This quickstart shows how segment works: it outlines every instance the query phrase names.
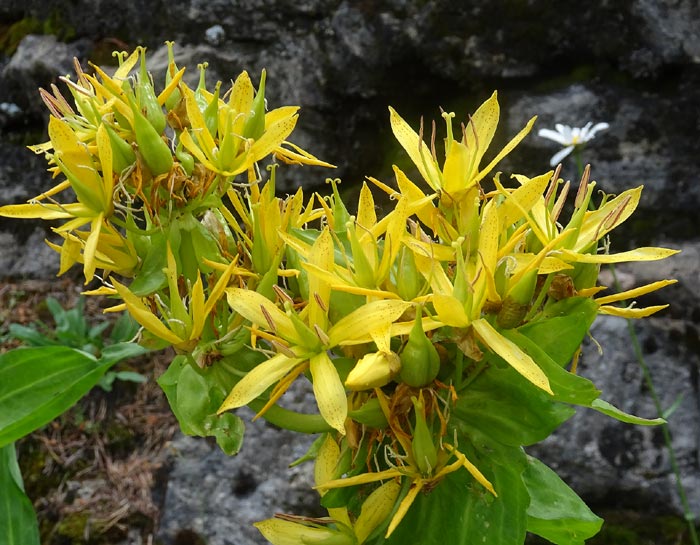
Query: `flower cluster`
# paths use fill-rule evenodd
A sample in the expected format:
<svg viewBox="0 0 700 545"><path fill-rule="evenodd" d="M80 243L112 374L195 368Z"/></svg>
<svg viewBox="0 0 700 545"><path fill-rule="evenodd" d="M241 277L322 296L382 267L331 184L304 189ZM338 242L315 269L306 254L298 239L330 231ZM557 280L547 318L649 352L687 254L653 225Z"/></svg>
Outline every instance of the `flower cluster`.
<svg viewBox="0 0 700 545"><path fill-rule="evenodd" d="M453 134L453 113L444 113L445 139L436 143L436 129L428 141L391 108L390 125L422 181L394 166L395 184L368 177L352 215L333 180L331 195L275 195L276 163L264 169L265 160L331 167L287 140L296 124L297 106L266 110L264 71L257 92L244 71L228 91L206 89L204 64L197 89L186 86L170 49L170 61L162 91L156 93L146 66L145 49L118 55L120 65L111 76L95 65L90 75L77 67L77 81L66 79L75 107L55 88L41 93L50 110L49 141L33 148L46 156L58 184L29 203L0 207L1 216L64 221L55 231L62 239L60 273L81 262L86 282L98 278L102 286L88 293L110 295L142 325L142 341L153 347L173 345L180 354L160 381L185 433L212 434L233 453L240 447L240 436L231 447L231 410L249 404L260 415L291 429L323 433L310 454L316 461L316 485L330 516L319 520L287 515L258 523L259 530L274 543L367 543L422 531L405 516L411 508L440 514L441 490L459 489L458 506L470 505L495 521L504 510L518 512L514 528L524 535L526 507L536 502L537 476L525 479L527 461L520 447L542 439L571 414L561 402L592 407L622 419L631 418L600 399L591 383L575 374L576 353L596 313L643 318L664 306L640 308L615 305L668 285L668 279L607 297L596 283L600 264L662 259L676 251L650 247L609 254L608 234L632 214L640 200L641 186L593 204L594 185L586 171L577 189L569 219L562 218L571 185L552 171L533 177L515 174L512 185L488 174L530 132L534 118L487 164L482 163L500 120L496 92ZM291 383L305 377L311 380L320 415L294 414L278 405ZM379 217L372 187L387 194L392 208Z"/></svg>

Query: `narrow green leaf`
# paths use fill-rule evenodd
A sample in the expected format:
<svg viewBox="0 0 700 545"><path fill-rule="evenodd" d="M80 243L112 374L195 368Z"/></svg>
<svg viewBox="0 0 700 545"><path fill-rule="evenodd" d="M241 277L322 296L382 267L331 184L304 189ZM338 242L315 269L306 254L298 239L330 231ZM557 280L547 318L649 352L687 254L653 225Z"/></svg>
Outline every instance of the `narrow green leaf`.
<svg viewBox="0 0 700 545"><path fill-rule="evenodd" d="M594 409L604 414L622 422L646 426L653 426L667 423L666 420L662 418L658 418L648 419L628 414L614 406L608 402L601 399L596 399L591 403L590 408Z"/></svg>
<svg viewBox="0 0 700 545"><path fill-rule="evenodd" d="M585 540L597 534L602 525L603 520L592 512L579 496L548 467L537 459L528 456L528 465L522 477L530 496L530 502L527 512L528 517L527 526L528 531L538 535L558 545L584 545Z"/></svg>
<svg viewBox="0 0 700 545"><path fill-rule="evenodd" d="M10 443L0 448L0 542L6 545L40 545L40 541L37 518L31 502L24 492L22 479L17 462L14 443Z"/></svg>

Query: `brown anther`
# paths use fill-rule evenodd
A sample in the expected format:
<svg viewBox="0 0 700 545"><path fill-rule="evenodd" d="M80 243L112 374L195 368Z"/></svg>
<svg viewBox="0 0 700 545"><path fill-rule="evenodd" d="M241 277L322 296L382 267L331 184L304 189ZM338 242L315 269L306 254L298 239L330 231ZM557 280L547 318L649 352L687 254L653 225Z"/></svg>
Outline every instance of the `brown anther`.
<svg viewBox="0 0 700 545"><path fill-rule="evenodd" d="M283 303L288 303L291 305L295 304L293 298L286 293L281 287L277 285L273 285L273 290L277 296L279 300Z"/></svg>
<svg viewBox="0 0 700 545"><path fill-rule="evenodd" d="M547 191L545 195L545 202L547 206L549 206L551 197L556 194L556 188L558 184L559 177L562 166L560 162L556 168L554 172L550 181L550 184Z"/></svg>
<svg viewBox="0 0 700 545"><path fill-rule="evenodd" d="M588 186L588 182L590 175L590 164L587 164L584 170L577 193L574 204L575 208L580 208L586 195Z"/></svg>
<svg viewBox="0 0 700 545"><path fill-rule="evenodd" d="M326 346L330 344L330 339L326 333L318 324L314 324L314 330L317 336L323 345Z"/></svg>
<svg viewBox="0 0 700 545"><path fill-rule="evenodd" d="M558 199L557 200L554 205L551 216L553 222L556 222L564 206L570 187L570 181L567 181L564 185Z"/></svg>
<svg viewBox="0 0 700 545"><path fill-rule="evenodd" d="M328 308L324 301L316 291L313 295L315 300L318 305L324 312L328 312Z"/></svg>
<svg viewBox="0 0 700 545"><path fill-rule="evenodd" d="M261 311L266 320L271 331L276 334L276 327L273 320L272 319L271 315L269 313L263 305L261 305L260 308Z"/></svg>

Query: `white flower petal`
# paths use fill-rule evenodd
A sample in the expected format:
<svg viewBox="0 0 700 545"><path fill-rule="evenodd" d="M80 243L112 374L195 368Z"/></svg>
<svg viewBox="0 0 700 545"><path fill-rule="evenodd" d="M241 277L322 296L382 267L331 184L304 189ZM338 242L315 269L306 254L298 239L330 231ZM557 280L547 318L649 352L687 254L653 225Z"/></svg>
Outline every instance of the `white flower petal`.
<svg viewBox="0 0 700 545"><path fill-rule="evenodd" d="M588 135L589 139L592 139L598 131L605 130L609 128L609 124L605 122L600 122L602 123L598 123L591 128Z"/></svg>
<svg viewBox="0 0 700 545"><path fill-rule="evenodd" d="M567 156L572 152L575 146L571 145L564 148L555 154L550 160L550 166L554 167L559 163Z"/></svg>
<svg viewBox="0 0 700 545"><path fill-rule="evenodd" d="M550 129L540 129L538 132L538 136L552 140L563 146L567 145L568 143L564 138L561 133L554 131Z"/></svg>
<svg viewBox="0 0 700 545"><path fill-rule="evenodd" d="M570 126L561 124L555 124L555 128L562 136L565 142L570 142L572 137L572 129Z"/></svg>

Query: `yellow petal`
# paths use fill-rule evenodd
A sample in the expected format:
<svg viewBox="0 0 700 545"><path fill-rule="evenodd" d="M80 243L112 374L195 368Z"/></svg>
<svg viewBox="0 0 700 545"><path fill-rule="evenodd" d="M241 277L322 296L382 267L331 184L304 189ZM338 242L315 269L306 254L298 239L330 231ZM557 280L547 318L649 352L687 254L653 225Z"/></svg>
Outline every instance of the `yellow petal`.
<svg viewBox="0 0 700 545"><path fill-rule="evenodd" d="M432 298L433 305L435 309L438 320L446 325L454 327L467 327L470 323L470 319L466 312L462 303L457 299L450 295L434 294Z"/></svg>
<svg viewBox="0 0 700 545"><path fill-rule="evenodd" d="M601 306L598 311L600 314L609 315L633 319L645 318L655 313L668 307L670 305L666 304L667 305L660 305L641 308L623 308L611 306Z"/></svg>
<svg viewBox="0 0 700 545"><path fill-rule="evenodd" d="M664 259L680 252L680 250L671 249L656 247L641 247L636 249L628 251L612 254L598 254L578 253L574 251L566 250L562 250L562 256L571 261L583 263L615 263L637 261L651 261Z"/></svg>
<svg viewBox="0 0 700 545"><path fill-rule="evenodd" d="M94 212L81 203L73 203L66 205L57 205L41 203L31 203L27 204L9 205L0 207L0 216L25 219L44 219L48 220L59 219L65 219L83 215L87 216L94 215Z"/></svg>
<svg viewBox="0 0 700 545"><path fill-rule="evenodd" d="M85 284L87 284L93 279L96 267L95 256L102 226L104 214L100 213L91 223L91 230L85 245L83 258L84 260L84 268Z"/></svg>
<svg viewBox="0 0 700 545"><path fill-rule="evenodd" d="M454 454L460 464L484 487L495 496L498 496L492 484L475 465L468 460L464 454L453 447L445 443L445 447Z"/></svg>
<svg viewBox="0 0 700 545"><path fill-rule="evenodd" d="M292 358L280 353L266 361L259 364L246 374L234 387L217 411L217 415L230 409L242 407L259 396L270 386L282 378L296 366L304 360L300 358Z"/></svg>
<svg viewBox="0 0 700 545"><path fill-rule="evenodd" d="M552 176L551 171L534 178L518 177L522 186L511 192L499 187L499 192L506 196L506 200L502 202L498 209L501 223L504 227L508 227L523 218L540 200Z"/></svg>
<svg viewBox="0 0 700 545"><path fill-rule="evenodd" d="M549 382L547 377L538 365L519 347L514 343L504 337L495 329L491 325L488 321L482 318L473 322L472 325L484 343L492 350L502 358L524 377L536 386L553 395Z"/></svg>
<svg viewBox="0 0 700 545"><path fill-rule="evenodd" d="M205 308L203 283L200 275L198 272L195 283L192 288L189 306L189 312L192 325L189 337L190 341L196 339L201 335L207 316L204 312Z"/></svg>
<svg viewBox="0 0 700 545"><path fill-rule="evenodd" d="M292 132L299 116L295 115L294 116L283 119L266 128L262 136L251 146L250 153L252 157L252 161L259 161L271 153L282 144L282 143Z"/></svg>
<svg viewBox="0 0 700 545"><path fill-rule="evenodd" d="M320 414L327 423L344 435L345 431L345 421L347 417L347 399L343 385L336 369L325 351L311 357L310 362L310 371L313 378L313 388Z"/></svg>
<svg viewBox="0 0 700 545"><path fill-rule="evenodd" d="M327 313L327 308L329 304L331 292L331 285L326 278L316 274L308 273L309 299L308 307L309 317L309 324L312 328L316 325L325 330L328 324ZM319 269L326 271L332 271L334 264L334 250L333 241L329 230L326 228L317 238L312 247L309 256L309 263ZM322 305L326 305L325 310Z"/></svg>
<svg viewBox="0 0 700 545"><path fill-rule="evenodd" d="M487 175L508 153L514 149L517 145L530 131L537 117L533 117L527 124L497 155L490 163L475 176L474 181L477 182Z"/></svg>
<svg viewBox="0 0 700 545"><path fill-rule="evenodd" d="M389 469L378 472L365 473L349 477L336 479L314 487L316 489L325 490L370 483L400 477L403 475L398 469Z"/></svg>
<svg viewBox="0 0 700 545"><path fill-rule="evenodd" d="M436 191L440 189L440 174L431 155L430 150L426 144L420 140L419 136L400 116L393 108L389 107L390 115L390 121L393 133L418 169L421 174L427 183Z"/></svg>
<svg viewBox="0 0 700 545"><path fill-rule="evenodd" d="M401 486L398 480L394 479L385 483L371 493L363 503L361 509L360 513L353 527L359 544L361 545L369 536L390 514L401 490Z"/></svg>
<svg viewBox="0 0 700 545"><path fill-rule="evenodd" d="M594 301L600 305L604 305L609 303L631 299L647 294L677 282L677 280L661 280L656 282L652 283L636 288L615 294L599 298Z"/></svg>
<svg viewBox="0 0 700 545"><path fill-rule="evenodd" d="M330 346L349 344L357 344L357 339L365 339L368 332L375 330L388 323L394 323L413 303L397 300L381 300L371 302L364 305L338 321L329 331Z"/></svg>
<svg viewBox="0 0 700 545"><path fill-rule="evenodd" d="M359 198L357 216L356 221L358 226L359 226L366 230L370 230L377 223L377 219L374 200L371 191L365 182L363 182Z"/></svg>
<svg viewBox="0 0 700 545"><path fill-rule="evenodd" d="M412 483L411 487L408 492L399 505L387 529L385 537L389 537L393 532L404 517L418 494L422 490L424 483L421 479L416 482Z"/></svg>
<svg viewBox="0 0 700 545"><path fill-rule="evenodd" d="M113 155L110 140L106 130L104 124L100 124L96 133L96 140L104 185L100 186L100 190L103 208L102 209L105 213L110 214L113 206L112 198L114 185L113 174Z"/></svg>
<svg viewBox="0 0 700 545"><path fill-rule="evenodd" d="M144 303L125 286L112 279L112 283L119 295L123 300L129 313L134 319L146 329L158 337L172 344L178 344L184 341L164 325L144 304Z"/></svg>
<svg viewBox="0 0 700 545"><path fill-rule="evenodd" d="M268 330L272 329L275 333L288 340L298 343L302 342L290 318L271 301L262 295L251 290L236 288L226 288L227 299L230 307L248 320L261 327ZM268 323L268 316L272 323Z"/></svg>
<svg viewBox="0 0 700 545"><path fill-rule="evenodd" d="M583 251L590 247L593 242L601 238L610 231L625 221L635 210L639 202L643 186L642 186L625 191L605 204L604 206L597 210L586 212L577 240L573 248L574 251Z"/></svg>
<svg viewBox="0 0 700 545"><path fill-rule="evenodd" d="M334 478L338 462L340 458L340 447L330 434L326 434L324 442L322 443L316 456L314 467L314 477L315 485L319 486L333 479ZM322 497L326 491L322 491L321 493Z"/></svg>
<svg viewBox="0 0 700 545"><path fill-rule="evenodd" d="M466 146L460 142L453 141L448 152L443 169L443 185L442 190L455 199L473 185L468 177L470 162L472 155Z"/></svg>
<svg viewBox="0 0 700 545"><path fill-rule="evenodd" d="M354 541L354 537L326 527L310 526L288 520L277 518L273 518L254 523L254 525L268 541L274 545L292 545L315 544L352 545Z"/></svg>

